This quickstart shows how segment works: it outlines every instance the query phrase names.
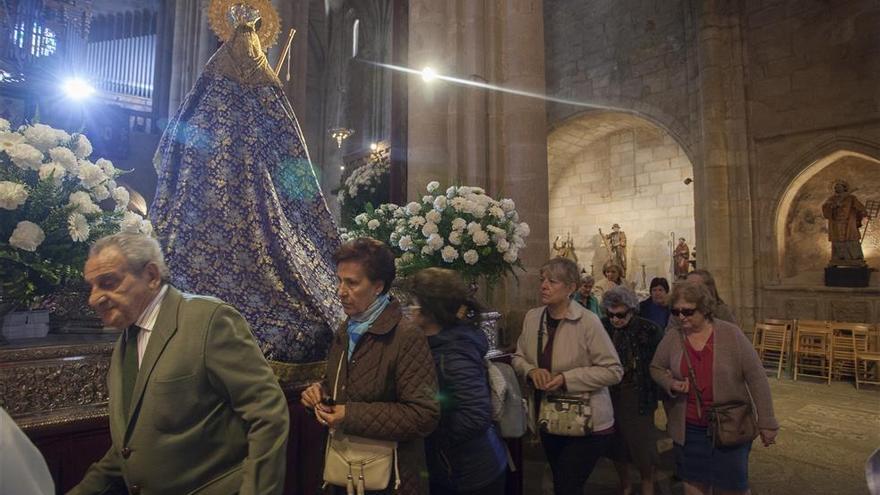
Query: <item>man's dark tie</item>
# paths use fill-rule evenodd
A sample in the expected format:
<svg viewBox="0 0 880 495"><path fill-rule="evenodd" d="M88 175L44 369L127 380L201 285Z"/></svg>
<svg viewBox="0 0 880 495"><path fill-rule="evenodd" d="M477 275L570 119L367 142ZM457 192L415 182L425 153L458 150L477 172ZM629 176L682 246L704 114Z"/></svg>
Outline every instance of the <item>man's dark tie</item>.
<svg viewBox="0 0 880 495"><path fill-rule="evenodd" d="M130 411L132 394L139 370L138 357L138 335L140 331L140 326L132 325L126 330L125 349L123 362L122 379L122 400L123 410L126 418L128 418Z"/></svg>

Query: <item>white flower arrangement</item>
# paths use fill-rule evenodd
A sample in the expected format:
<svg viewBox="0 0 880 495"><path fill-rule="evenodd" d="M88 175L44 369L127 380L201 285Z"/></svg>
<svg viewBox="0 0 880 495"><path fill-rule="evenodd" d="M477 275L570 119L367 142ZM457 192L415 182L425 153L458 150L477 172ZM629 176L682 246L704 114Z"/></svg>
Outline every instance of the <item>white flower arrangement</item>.
<svg viewBox="0 0 880 495"><path fill-rule="evenodd" d="M405 276L426 267L437 266L459 270L466 278L473 279L484 276L490 284L521 267L519 252L524 246L531 229L525 222L521 222L512 199L495 200L478 187L452 186L443 190L438 182L432 180L426 189L429 194L423 197L421 202L411 202L405 205L383 204L376 208L371 207L356 216L355 227L343 235L346 240L361 236L369 236L387 243L397 255L398 273Z"/></svg>
<svg viewBox="0 0 880 495"><path fill-rule="evenodd" d="M12 131L8 122L0 118L0 265L3 275L0 285L0 293L5 301L28 306L52 292L68 280L80 277L90 241L125 228L131 231L147 233L153 231L148 221L135 213L125 212L130 199L129 192L114 182L120 173L109 160L100 159L95 163L88 160L93 148L85 135L68 133L42 124L26 125ZM102 202L113 197L112 204L105 207Z"/></svg>
<svg viewBox="0 0 880 495"><path fill-rule="evenodd" d="M345 227L350 228L354 227L356 213L367 208L368 204L372 206L387 200L388 188L388 182L390 174L390 162L386 160L372 160L367 163L354 169L349 176L345 177L342 183L336 192L341 212L341 224Z"/></svg>

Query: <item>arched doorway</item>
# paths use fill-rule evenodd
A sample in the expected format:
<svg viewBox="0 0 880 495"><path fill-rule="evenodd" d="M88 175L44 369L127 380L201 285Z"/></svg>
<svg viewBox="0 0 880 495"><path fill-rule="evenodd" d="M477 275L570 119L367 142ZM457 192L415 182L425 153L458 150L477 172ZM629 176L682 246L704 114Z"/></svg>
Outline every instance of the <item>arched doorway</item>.
<svg viewBox="0 0 880 495"><path fill-rule="evenodd" d="M628 240L627 279L635 282L638 289L647 289L646 284L654 276L672 277L671 256L674 239L684 237L693 249L695 235L693 186L686 179L693 178L693 166L685 151L670 133L650 121L635 115L617 112L586 113L567 121L552 130L548 138L549 210L549 232L551 245L557 236L566 237L571 234L581 267L600 278L602 264L610 257L599 236L599 227L607 235L614 223L619 223Z"/></svg>

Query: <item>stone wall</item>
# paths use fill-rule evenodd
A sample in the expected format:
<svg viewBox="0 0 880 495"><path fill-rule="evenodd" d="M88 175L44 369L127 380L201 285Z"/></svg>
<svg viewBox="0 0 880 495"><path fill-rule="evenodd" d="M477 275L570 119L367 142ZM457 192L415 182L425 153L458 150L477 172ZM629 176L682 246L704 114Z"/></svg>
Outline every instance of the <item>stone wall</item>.
<svg viewBox="0 0 880 495"><path fill-rule="evenodd" d="M684 179L693 176L693 168L682 148L669 134L645 120L627 114L611 113L586 116L569 121L555 129L548 138L548 161L550 184L549 235L551 244L558 235L564 240L570 232L581 265L589 272L592 264L594 276L601 277L601 266L609 258L598 233L599 226L609 235L612 223L619 223L628 236L628 279L634 281L639 289L643 285L641 265L645 265L647 282L654 276L671 277L670 233L675 232L675 238L685 237L694 248L694 196L692 187L684 183Z"/></svg>

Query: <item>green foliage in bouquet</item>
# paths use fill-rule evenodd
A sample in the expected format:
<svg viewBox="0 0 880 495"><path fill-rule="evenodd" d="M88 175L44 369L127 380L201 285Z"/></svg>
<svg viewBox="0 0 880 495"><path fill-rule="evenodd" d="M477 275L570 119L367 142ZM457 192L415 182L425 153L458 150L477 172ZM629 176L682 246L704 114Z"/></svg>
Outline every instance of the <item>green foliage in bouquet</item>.
<svg viewBox="0 0 880 495"><path fill-rule="evenodd" d="M114 181L121 173L107 160L88 161L93 147L83 134L70 135L64 131L40 124L28 125L13 131L7 121L0 119L0 301L22 308L31 307L43 297L52 293L69 280L79 278L92 240L121 230L150 233L150 223L135 213L126 211L129 201L129 192Z"/></svg>
<svg viewBox="0 0 880 495"><path fill-rule="evenodd" d="M511 199L496 200L486 195L481 188L468 186L452 187L442 191L438 182L432 180L427 187L427 193L420 202L412 202L404 206L384 203L377 208L368 207L355 217L355 226L344 235L345 240L366 235L387 243L397 255L398 275L406 276L428 267L441 267L457 270L467 279L473 281L483 276L489 284L493 284L507 274L515 274L515 268L523 269L518 253L525 245L525 239L530 233L528 224L519 221L519 215Z"/></svg>

